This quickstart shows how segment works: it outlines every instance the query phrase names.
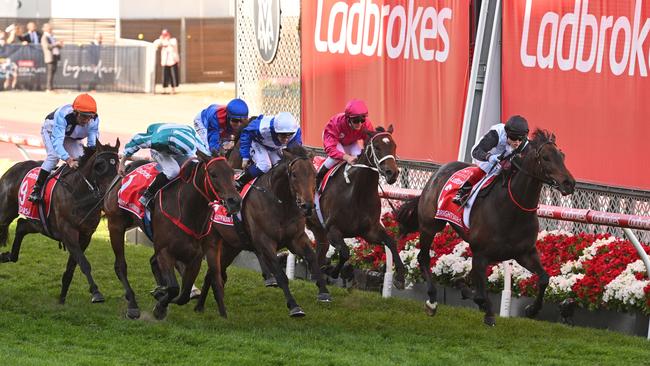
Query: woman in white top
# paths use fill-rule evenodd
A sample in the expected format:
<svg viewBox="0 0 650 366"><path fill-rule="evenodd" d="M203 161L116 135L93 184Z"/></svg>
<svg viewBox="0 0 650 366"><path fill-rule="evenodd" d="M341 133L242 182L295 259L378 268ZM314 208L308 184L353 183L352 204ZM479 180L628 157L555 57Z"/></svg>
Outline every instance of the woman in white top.
<svg viewBox="0 0 650 366"><path fill-rule="evenodd" d="M167 87L171 85L171 93L175 94L175 88L179 85L178 68L179 57L178 48L178 43L176 38L172 37L170 33L167 29L163 29L159 38L153 43L157 48L161 48L161 65L163 68L163 93L167 94Z"/></svg>

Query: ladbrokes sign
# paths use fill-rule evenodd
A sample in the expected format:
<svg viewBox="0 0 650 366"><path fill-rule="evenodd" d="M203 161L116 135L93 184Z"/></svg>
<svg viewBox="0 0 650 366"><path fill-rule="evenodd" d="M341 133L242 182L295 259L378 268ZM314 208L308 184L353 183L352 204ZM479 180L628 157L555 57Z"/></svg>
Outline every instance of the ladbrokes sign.
<svg viewBox="0 0 650 366"><path fill-rule="evenodd" d="M302 31L303 125L306 143L320 147L323 127L332 115L342 111L348 99L357 98L365 100L370 108L370 119L377 125L395 124L400 156L442 162L456 159L462 121L468 70L469 48L469 2L465 0L430 1L420 0L364 0L350 1L315 0L302 2Z"/></svg>
<svg viewBox="0 0 650 366"><path fill-rule="evenodd" d="M648 119L650 112L650 82L647 77L650 70L650 0L603 0L599 1L579 0L565 1L517 0L503 2L502 110L504 119L513 114L523 114L534 126L548 129L556 133L559 145L566 151L568 167L578 179L613 185L650 189L650 171L639 168L636 158L647 155L647 139L650 134Z"/></svg>

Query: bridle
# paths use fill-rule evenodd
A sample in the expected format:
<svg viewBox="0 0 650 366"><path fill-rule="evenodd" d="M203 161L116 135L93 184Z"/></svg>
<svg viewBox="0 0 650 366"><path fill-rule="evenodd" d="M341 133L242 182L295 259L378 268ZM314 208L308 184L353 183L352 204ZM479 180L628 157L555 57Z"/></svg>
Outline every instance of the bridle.
<svg viewBox="0 0 650 366"><path fill-rule="evenodd" d="M381 169L380 164L388 159L392 159L396 161L395 155L389 154L379 158L374 145L374 141L377 137L386 135L393 136L388 132L379 132L371 137L370 141L364 148L364 154L366 158L372 165L360 164L346 165L344 172L346 183L350 184L349 175L349 169L353 167L370 169L385 177L386 173Z"/></svg>
<svg viewBox="0 0 650 366"><path fill-rule="evenodd" d="M206 201L211 202L216 201L223 204L223 201L220 197L212 181L209 177L209 169L211 165L220 161L226 161L225 157L220 156L211 159L206 163L200 162L196 165L192 174L192 183L194 187L199 194L204 197ZM197 181L198 171L202 166L204 174L202 183Z"/></svg>
<svg viewBox="0 0 650 366"><path fill-rule="evenodd" d="M544 175L541 177L537 175L532 173L525 169L518 163L514 159L510 161L517 169L517 170L534 179L543 183L547 184L553 188L558 189L560 185L553 179L549 178L541 164L540 158L540 154L541 150L545 145L550 144L554 146L557 150L557 145L551 141L545 141L536 148L535 153L535 159L537 163L538 169L536 170L541 170ZM512 177L515 174L509 176L508 183L508 193L511 200L517 207L526 212L532 212L537 210L539 206L532 208L527 208L520 204L515 198L512 192L511 185Z"/></svg>
<svg viewBox="0 0 650 366"><path fill-rule="evenodd" d="M291 178L292 167L297 161L301 160L305 160L309 162L309 164L311 164L310 159L307 157L296 157L287 164L287 173L289 184L290 191L292 195L295 199L295 202L298 207L301 208L301 204L303 203L298 197Z"/></svg>

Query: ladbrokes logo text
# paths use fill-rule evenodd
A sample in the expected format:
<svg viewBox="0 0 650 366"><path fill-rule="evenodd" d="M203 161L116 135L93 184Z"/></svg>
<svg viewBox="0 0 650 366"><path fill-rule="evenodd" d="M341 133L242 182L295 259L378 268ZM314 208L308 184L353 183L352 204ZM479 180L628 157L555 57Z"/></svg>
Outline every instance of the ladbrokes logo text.
<svg viewBox="0 0 650 366"><path fill-rule="evenodd" d="M550 11L544 13L537 29L531 29L531 10L534 0L526 0L520 49L520 56L523 66L531 68L551 69L557 68L563 71L575 70L585 73L597 73L610 72L614 75L647 76L650 59L650 52L646 41L650 28L650 19L642 16L643 0L629 0L630 11L634 5L632 14L621 15L603 14L598 16L594 15L594 9L601 8L605 11L616 6L606 7L599 1L592 1L590 10L590 0L574 0L573 11L563 14ZM545 1L535 0L535 5L546 4Z"/></svg>
<svg viewBox="0 0 650 366"><path fill-rule="evenodd" d="M433 6L416 6L414 0L410 0L404 5L383 4L380 0L361 0L351 3L344 1L337 2L318 0L314 38L315 51L326 53L387 57L393 59L399 58L429 61L444 62L448 59L452 47L448 30L454 14L450 8L445 7L439 9Z"/></svg>

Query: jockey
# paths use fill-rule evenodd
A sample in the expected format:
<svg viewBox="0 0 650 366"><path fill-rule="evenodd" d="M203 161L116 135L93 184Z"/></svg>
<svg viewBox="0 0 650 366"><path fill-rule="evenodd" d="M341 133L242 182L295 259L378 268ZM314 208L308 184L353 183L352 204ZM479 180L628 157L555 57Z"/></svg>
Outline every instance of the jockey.
<svg viewBox="0 0 650 366"><path fill-rule="evenodd" d="M226 106L220 106L216 104L211 105L197 114L194 120L194 128L203 141L211 150L218 151L222 148L227 151L233 148L234 144L233 138L239 131L242 124L248 117L249 112L247 104L241 99L232 99Z"/></svg>
<svg viewBox="0 0 650 366"><path fill-rule="evenodd" d="M368 109L366 105L363 101L356 99L352 99L347 104L344 113L338 113L331 118L325 127L323 134L323 142L325 151L328 157L322 165L317 173L316 182L316 187L319 187L321 181L329 169L336 165L340 161L344 160L349 164L355 164L357 160L357 156L361 154L362 148L359 141L364 140L367 136L365 131L373 131L374 127L368 117Z"/></svg>
<svg viewBox="0 0 650 366"><path fill-rule="evenodd" d="M56 166L60 160L64 160L69 167L75 169L79 166L77 160L83 153L83 146L81 140L87 137L87 147L94 147L99 134L98 130L99 120L96 103L93 97L85 93L77 96L72 103L61 106L46 116L41 132L47 156L42 165L36 182L28 199L33 202L40 200L42 188L47 177Z"/></svg>
<svg viewBox="0 0 650 366"><path fill-rule="evenodd" d="M126 169L125 162L139 150L145 148L151 149L151 156L157 163L156 169L163 174L158 174L154 180L145 191L139 202L146 207L157 191L178 175L182 164L187 160L195 156L197 149L209 157L211 153L193 128L189 126L169 123L156 123L150 125L145 133L136 134L125 146L124 155L120 162L118 173L124 177Z"/></svg>
<svg viewBox="0 0 650 366"><path fill-rule="evenodd" d="M472 149L473 163L480 167L483 175L497 175L501 170L501 165L498 163L506 157L512 157L514 151L523 149L527 143L527 138L529 130L527 120L518 114L509 118L505 124L499 123L493 126ZM466 181L453 199L453 202L459 205L462 204L463 198L472 191L472 184Z"/></svg>
<svg viewBox="0 0 650 366"><path fill-rule="evenodd" d="M240 151L242 158L242 166L244 173L237 180L236 185L240 189L252 179L261 175L269 171L273 165L277 163L281 158L281 152L283 148L297 144L302 145L301 130L298 122L294 116L288 112L281 112L274 116L260 116L243 129L240 138ZM252 159L253 163L249 164Z"/></svg>

